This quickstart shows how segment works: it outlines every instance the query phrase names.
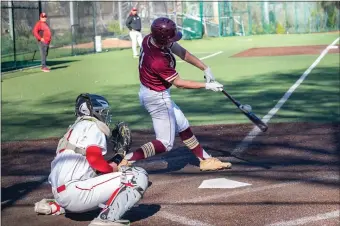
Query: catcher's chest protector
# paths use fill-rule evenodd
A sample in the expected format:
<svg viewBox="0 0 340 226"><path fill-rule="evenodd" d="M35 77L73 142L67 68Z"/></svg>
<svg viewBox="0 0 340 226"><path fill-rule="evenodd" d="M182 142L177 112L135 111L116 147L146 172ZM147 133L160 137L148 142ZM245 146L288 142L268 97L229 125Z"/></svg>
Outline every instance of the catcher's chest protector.
<svg viewBox="0 0 340 226"><path fill-rule="evenodd" d="M59 141L56 152L57 154L62 150L68 149L72 150L76 153L77 153L81 154L85 156L86 154L86 149L78 147L70 143L68 140L69 137L71 132L78 123L84 120L86 120L96 122L96 126L107 136L110 136L110 130L108 126L104 123L100 121L93 117L85 116L81 116L83 117L79 117L73 125L69 127L68 131L65 134Z"/></svg>

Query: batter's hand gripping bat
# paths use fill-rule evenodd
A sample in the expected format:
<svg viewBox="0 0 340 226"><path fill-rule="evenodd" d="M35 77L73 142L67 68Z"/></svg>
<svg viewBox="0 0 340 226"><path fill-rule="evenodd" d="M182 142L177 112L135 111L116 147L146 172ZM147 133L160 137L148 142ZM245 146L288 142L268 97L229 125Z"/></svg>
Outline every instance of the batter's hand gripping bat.
<svg viewBox="0 0 340 226"><path fill-rule="evenodd" d="M251 111L251 107L248 105L243 105L241 104L230 95L224 90L222 90L222 93L230 99L242 112L244 114L259 128L262 132L266 132L268 128L268 126L259 118Z"/></svg>

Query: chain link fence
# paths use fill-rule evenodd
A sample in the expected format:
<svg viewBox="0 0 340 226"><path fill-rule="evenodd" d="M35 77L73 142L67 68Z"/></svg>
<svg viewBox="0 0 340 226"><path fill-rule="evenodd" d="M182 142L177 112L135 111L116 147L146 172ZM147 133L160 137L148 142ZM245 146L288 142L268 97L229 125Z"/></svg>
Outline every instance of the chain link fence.
<svg viewBox="0 0 340 226"><path fill-rule="evenodd" d="M126 27L125 21L129 14L132 7L137 7L139 15L142 21L142 33L145 35L149 33L151 24L154 19L161 16L169 17L175 21L182 32L184 39L199 39L205 37L238 36L266 34L281 34L323 32L340 30L339 2L251 2L217 1L109 1L102 2L95 1L21 1L1 1L1 72L31 66L40 65L40 56L37 43L31 31L39 18L39 12L47 12L48 20L52 33L52 40L49 53L48 60L59 57L130 48L131 44L129 36L129 31Z"/></svg>
<svg viewBox="0 0 340 226"><path fill-rule="evenodd" d="M40 57L36 52L38 47L35 39L32 34L32 30L39 16L39 9L38 2L2 2L1 3L1 67L6 70L36 65L40 64L34 61L34 57Z"/></svg>

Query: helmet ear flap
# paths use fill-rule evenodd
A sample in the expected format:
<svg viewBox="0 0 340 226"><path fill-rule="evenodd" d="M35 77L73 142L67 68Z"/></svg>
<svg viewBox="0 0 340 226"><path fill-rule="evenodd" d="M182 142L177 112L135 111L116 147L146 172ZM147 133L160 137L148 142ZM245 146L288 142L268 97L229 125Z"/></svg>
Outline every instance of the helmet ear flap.
<svg viewBox="0 0 340 226"><path fill-rule="evenodd" d="M79 116L79 107L85 102L88 109L90 113L89 117L90 116L93 116L93 106L91 102L90 95L87 93L83 93L79 95L76 100L75 113L76 116Z"/></svg>

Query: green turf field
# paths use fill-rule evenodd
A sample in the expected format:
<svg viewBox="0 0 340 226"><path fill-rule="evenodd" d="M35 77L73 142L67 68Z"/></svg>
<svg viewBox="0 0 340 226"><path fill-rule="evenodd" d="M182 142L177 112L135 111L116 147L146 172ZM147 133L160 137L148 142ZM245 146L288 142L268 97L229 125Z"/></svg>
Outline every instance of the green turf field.
<svg viewBox="0 0 340 226"><path fill-rule="evenodd" d="M4 75L2 85L2 141L43 138L62 135L68 125L72 123L74 119L73 110L75 98L81 92L97 93L106 96L112 107L114 121L121 120L127 121L133 128L146 128L151 129L151 120L149 115L140 107L138 97L139 83L137 67L138 59L131 58L131 49L118 51L97 54L53 59L54 65L50 73L44 73L37 69L30 69ZM223 53L204 60L212 69L216 79L225 85L225 89L241 102L252 105L253 111L261 117L267 114L284 94L316 59L320 55L306 55L267 57L231 58L230 56L247 49L257 47L281 46L316 45L322 44L329 45L337 38L338 34L307 34L305 35L274 35L220 38L190 41L181 41L181 44L199 57L204 57L223 50ZM299 121L311 121L326 122L339 121L339 54L327 54L272 119L271 122ZM172 98L183 111L192 125L232 123L250 123L222 94L204 90L180 90L172 87ZM183 78L203 81L203 73L197 69L183 62L179 62L176 67Z"/></svg>

